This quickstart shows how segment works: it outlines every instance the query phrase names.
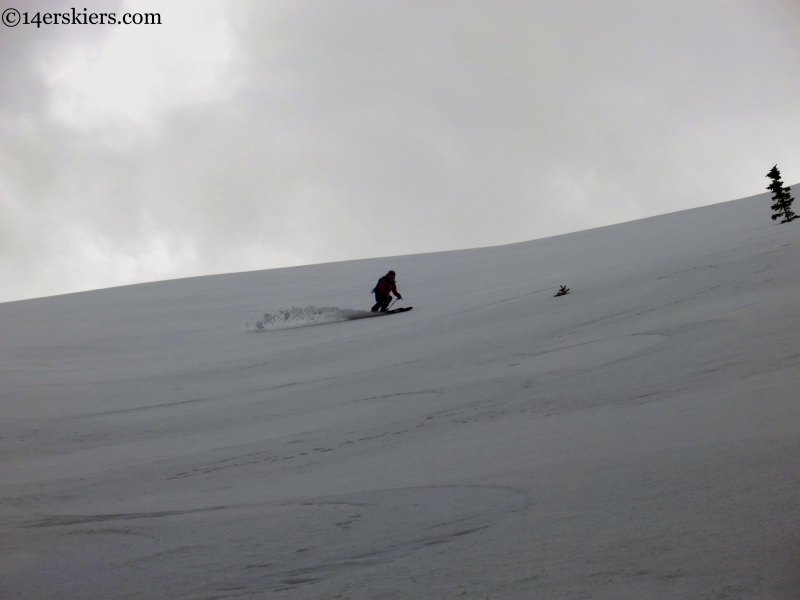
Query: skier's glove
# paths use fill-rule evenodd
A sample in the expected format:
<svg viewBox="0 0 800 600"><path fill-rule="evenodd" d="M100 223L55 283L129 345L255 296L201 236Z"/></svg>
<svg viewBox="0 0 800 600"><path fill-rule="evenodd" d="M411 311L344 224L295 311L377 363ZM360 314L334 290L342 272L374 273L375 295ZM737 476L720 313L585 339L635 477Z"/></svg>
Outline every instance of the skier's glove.
<svg viewBox="0 0 800 600"><path fill-rule="evenodd" d="M401 295L399 294L397 294L397 298L399 299L403 299Z"/></svg>

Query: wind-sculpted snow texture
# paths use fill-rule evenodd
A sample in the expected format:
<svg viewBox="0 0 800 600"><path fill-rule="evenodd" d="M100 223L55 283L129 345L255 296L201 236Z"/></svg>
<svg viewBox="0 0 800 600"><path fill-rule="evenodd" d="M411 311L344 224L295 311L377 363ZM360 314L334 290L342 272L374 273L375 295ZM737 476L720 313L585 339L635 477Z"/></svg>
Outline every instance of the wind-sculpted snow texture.
<svg viewBox="0 0 800 600"><path fill-rule="evenodd" d="M253 322L247 321L245 326L253 331L264 331L300 327L360 319L375 316L372 312L363 310L341 309L334 307L323 307L319 308L311 305L302 308L296 307L277 311L273 313L266 312L262 318Z"/></svg>
<svg viewBox="0 0 800 600"><path fill-rule="evenodd" d="M769 195L569 235L500 247L179 280L0 305L0 598L178 598L193 599L440 598L800 598L800 246L797 226L768 220ZM396 270L404 296L416 310L390 318L345 320L347 310L310 308L325 289L324 303L366 315L373 300L367 289L388 268ZM276 327L287 325L326 323L325 327ZM552 297L566 283L571 294ZM254 335L259 319L266 334Z"/></svg>

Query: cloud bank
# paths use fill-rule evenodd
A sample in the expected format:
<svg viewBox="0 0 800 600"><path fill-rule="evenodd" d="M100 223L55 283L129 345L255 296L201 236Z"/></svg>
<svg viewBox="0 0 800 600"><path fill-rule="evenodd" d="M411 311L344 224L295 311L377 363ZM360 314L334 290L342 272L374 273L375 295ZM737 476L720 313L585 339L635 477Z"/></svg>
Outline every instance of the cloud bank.
<svg viewBox="0 0 800 600"><path fill-rule="evenodd" d="M792 2L590 2L549 2L200 2L103 2L102 11L160 12L161 26L3 28L0 39L0 301L167 278L508 243L713 203L764 191L766 170L778 162L787 183L800 182L800 80L800 8ZM64 10L66 2L27 2L26 10Z"/></svg>

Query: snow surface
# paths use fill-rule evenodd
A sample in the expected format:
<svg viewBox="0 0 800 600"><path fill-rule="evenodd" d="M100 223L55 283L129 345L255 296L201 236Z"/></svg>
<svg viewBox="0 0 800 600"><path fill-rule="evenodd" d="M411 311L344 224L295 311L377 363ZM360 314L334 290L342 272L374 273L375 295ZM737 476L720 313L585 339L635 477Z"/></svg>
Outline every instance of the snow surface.
<svg viewBox="0 0 800 600"><path fill-rule="evenodd" d="M0 305L0 598L131 598L800 598L800 310L800 227L772 223L766 195L538 241L490 248L178 280ZM370 309L373 282L392 267L411 313L351 320L338 319ZM302 327L255 327L267 315L293 313ZM573 292L553 298L562 283Z"/></svg>

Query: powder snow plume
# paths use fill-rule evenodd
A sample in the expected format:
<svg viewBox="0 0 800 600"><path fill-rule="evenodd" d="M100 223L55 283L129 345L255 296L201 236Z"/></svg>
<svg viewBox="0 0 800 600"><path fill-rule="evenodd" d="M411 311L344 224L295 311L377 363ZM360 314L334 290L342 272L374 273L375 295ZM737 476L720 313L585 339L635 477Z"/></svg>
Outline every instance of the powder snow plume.
<svg viewBox="0 0 800 600"><path fill-rule="evenodd" d="M263 318L252 323L247 320L246 327L252 331L260 331L275 330L331 323L376 316L376 313L362 310L342 309L335 307L317 307L310 305L302 308L294 306L290 309L283 309L273 313L264 313Z"/></svg>

